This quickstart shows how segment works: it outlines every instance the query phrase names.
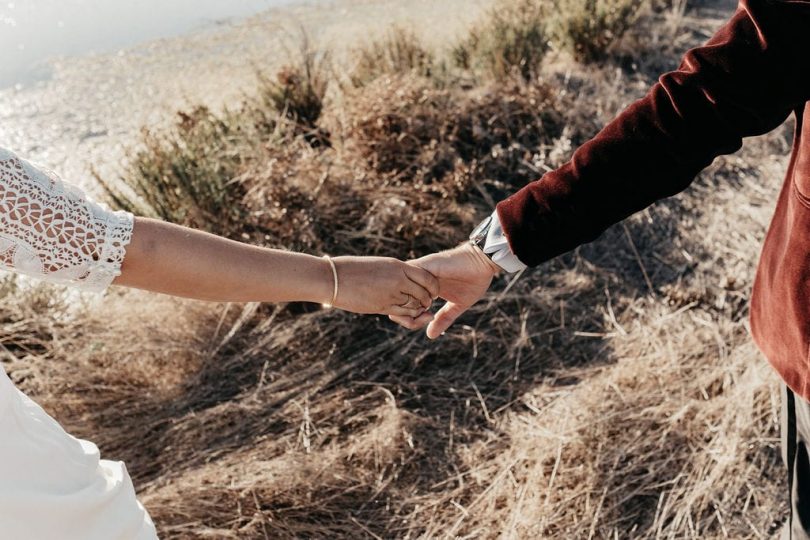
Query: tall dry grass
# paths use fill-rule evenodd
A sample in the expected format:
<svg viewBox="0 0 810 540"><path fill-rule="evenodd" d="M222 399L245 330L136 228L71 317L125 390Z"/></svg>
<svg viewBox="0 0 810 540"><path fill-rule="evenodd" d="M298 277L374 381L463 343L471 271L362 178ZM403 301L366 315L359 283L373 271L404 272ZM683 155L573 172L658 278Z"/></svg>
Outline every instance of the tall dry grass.
<svg viewBox="0 0 810 540"><path fill-rule="evenodd" d="M350 76L350 80L354 86L359 87L385 75L398 74L411 74L428 78L435 77L438 69L436 55L423 44L419 35L412 29L400 26L394 26L381 39L373 40L356 49L354 63Z"/></svg>
<svg viewBox="0 0 810 540"><path fill-rule="evenodd" d="M684 194L658 204L607 231L601 239L518 277L507 276L444 337L434 342L376 319L300 305L213 305L115 289L102 301L76 304L53 289L18 287L15 280L3 282L3 361L18 384L45 405L72 433L95 440L107 457L124 460L164 538L762 538L774 535L785 518L784 485L778 450L776 380L749 340L746 324L748 290L789 147L786 128L746 146L739 155L720 159ZM507 69L480 75L472 85L464 72L441 74L442 84L407 61L376 64L363 84L321 98L314 116L289 115L298 94L270 101L262 89L240 109L218 113L201 109L180 117L176 129L153 135L122 176L129 189L110 189L119 204L261 244L320 252L416 256L455 245L499 199L566 160L572 150L654 81L654 73L628 70L620 57L586 65L545 57L526 73L518 54ZM699 11L690 13L694 27L639 53L674 67L672 44L694 45L706 31ZM646 45L654 11L624 38Z"/></svg>

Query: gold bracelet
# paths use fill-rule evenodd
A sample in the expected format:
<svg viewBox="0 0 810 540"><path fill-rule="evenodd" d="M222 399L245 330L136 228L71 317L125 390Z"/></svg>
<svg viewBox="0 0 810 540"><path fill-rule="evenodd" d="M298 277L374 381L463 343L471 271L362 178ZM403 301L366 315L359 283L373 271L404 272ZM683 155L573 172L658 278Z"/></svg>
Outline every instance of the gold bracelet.
<svg viewBox="0 0 810 540"><path fill-rule="evenodd" d="M337 299L339 283L338 282L338 275L335 263L334 262L329 255L324 255L323 257L330 265L333 277L333 293L332 297L331 302L322 305L327 308L333 307Z"/></svg>

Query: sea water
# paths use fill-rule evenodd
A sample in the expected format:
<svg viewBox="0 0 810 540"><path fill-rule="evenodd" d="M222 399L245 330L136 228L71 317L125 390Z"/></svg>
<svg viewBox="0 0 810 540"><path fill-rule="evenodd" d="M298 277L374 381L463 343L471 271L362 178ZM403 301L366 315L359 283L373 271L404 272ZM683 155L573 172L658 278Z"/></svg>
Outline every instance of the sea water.
<svg viewBox="0 0 810 540"><path fill-rule="evenodd" d="M51 73L50 60L55 58L110 52L146 41L178 35L225 23L272 8L302 2L295 0L0 0L0 54L4 60L0 63L0 89L48 79Z"/></svg>

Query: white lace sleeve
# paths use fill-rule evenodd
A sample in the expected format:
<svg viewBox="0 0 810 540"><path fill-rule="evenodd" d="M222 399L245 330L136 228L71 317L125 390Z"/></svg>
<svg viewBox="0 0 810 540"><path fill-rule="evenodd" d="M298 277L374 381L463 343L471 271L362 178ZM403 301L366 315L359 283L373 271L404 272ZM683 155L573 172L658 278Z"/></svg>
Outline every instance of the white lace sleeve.
<svg viewBox="0 0 810 540"><path fill-rule="evenodd" d="M130 241L133 225L133 215L123 211L112 212L104 205L91 200L78 188L62 181L53 173L22 159L10 151L0 148L0 268L29 275L56 283L71 284L85 290L100 292L107 288L120 271L125 254L125 248Z"/></svg>

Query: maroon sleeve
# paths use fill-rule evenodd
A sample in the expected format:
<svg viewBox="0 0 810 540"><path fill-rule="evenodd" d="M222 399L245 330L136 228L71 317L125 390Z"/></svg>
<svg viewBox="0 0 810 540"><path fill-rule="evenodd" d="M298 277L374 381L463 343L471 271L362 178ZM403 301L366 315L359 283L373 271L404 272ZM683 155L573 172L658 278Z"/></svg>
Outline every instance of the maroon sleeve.
<svg viewBox="0 0 810 540"><path fill-rule="evenodd" d="M718 155L732 153L742 147L742 137L766 133L782 123L792 111L810 99L810 0L742 0L732 18L704 45L687 52L678 69L662 76L645 97L631 105L592 139L580 147L569 162L528 185L496 207L511 248L520 260L531 267L598 237L606 228L657 200L681 192Z"/></svg>

